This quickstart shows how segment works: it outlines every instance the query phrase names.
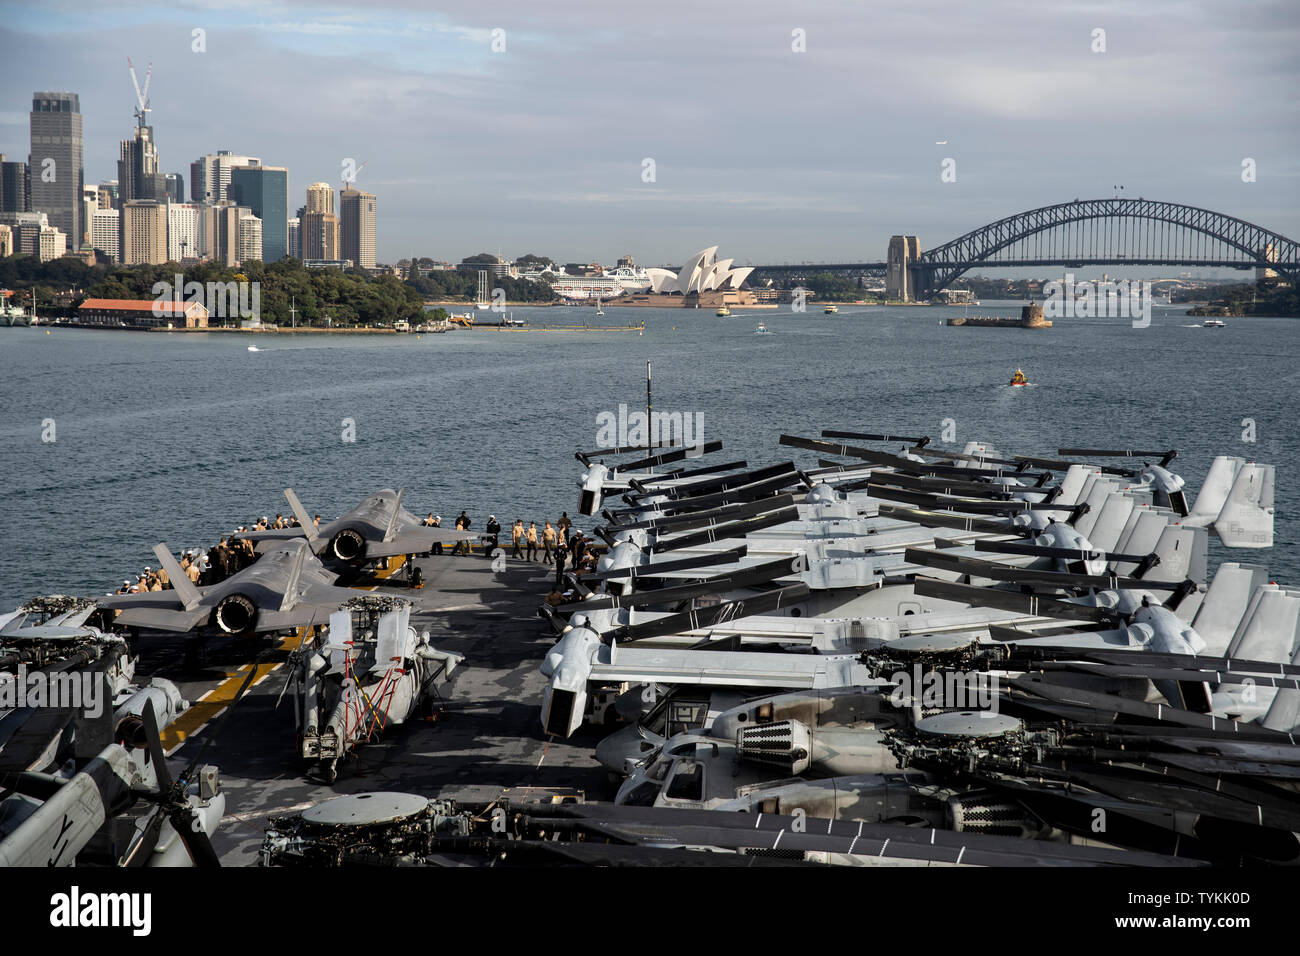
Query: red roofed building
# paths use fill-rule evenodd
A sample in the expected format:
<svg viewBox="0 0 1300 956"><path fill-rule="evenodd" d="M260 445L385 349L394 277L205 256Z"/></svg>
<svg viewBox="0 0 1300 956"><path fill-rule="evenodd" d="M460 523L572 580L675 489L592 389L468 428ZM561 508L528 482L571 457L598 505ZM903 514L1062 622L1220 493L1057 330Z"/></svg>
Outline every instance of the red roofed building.
<svg viewBox="0 0 1300 956"><path fill-rule="evenodd" d="M170 299L147 300L111 299L87 299L79 306L77 321L87 325L146 328L161 327L208 328L208 310L201 302L177 302Z"/></svg>

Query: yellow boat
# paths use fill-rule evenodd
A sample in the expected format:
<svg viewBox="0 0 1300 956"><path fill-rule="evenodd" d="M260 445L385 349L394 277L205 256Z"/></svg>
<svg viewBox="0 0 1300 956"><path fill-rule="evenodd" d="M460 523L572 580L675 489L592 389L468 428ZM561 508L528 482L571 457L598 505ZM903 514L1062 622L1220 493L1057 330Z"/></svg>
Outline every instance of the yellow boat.
<svg viewBox="0 0 1300 956"><path fill-rule="evenodd" d="M716 315L720 317L726 317L731 315L730 311L725 305L717 309Z"/></svg>
<svg viewBox="0 0 1300 956"><path fill-rule="evenodd" d="M1013 375L1009 384L1012 386L1026 386L1030 384L1027 379L1022 370L1018 368Z"/></svg>
<svg viewBox="0 0 1300 956"><path fill-rule="evenodd" d="M827 305L824 310L824 314L836 314L838 310L837 306L833 305Z"/></svg>

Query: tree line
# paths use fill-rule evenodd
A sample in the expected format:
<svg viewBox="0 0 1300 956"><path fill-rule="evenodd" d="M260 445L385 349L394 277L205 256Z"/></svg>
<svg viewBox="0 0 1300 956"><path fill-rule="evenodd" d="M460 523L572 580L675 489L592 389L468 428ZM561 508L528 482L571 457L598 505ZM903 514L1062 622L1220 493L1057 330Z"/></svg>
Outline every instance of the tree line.
<svg viewBox="0 0 1300 956"><path fill-rule="evenodd" d="M30 290L34 289L40 314L73 316L81 302L88 298L153 299L155 283L174 285L179 273L185 283L247 281L260 283L261 319L269 323L326 326L390 324L401 319L415 324L424 318L424 299L437 297L475 299L477 273L447 273L445 282L416 279L405 281L390 274L374 276L360 270L306 269L298 259L286 258L270 264L252 260L234 268L210 261L182 268L176 264L125 266L112 264L89 266L72 256L42 263L35 256L14 256L0 259L0 288L15 290L21 302L30 302ZM553 295L547 286L502 278L492 284L504 286L508 300L548 301ZM55 294L79 290L70 302L55 307Z"/></svg>

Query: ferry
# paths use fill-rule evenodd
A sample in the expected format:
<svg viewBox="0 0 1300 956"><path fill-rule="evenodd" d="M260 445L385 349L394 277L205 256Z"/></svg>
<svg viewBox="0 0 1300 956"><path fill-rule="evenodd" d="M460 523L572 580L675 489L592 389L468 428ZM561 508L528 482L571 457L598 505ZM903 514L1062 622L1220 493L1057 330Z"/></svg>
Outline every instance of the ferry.
<svg viewBox="0 0 1300 956"><path fill-rule="evenodd" d="M1022 386L1026 386L1030 384L1027 379L1022 370L1018 368L1010 380L1009 385L1018 387Z"/></svg>
<svg viewBox="0 0 1300 956"><path fill-rule="evenodd" d="M731 315L730 311L725 305L718 308L715 314L720 317L726 317Z"/></svg>
<svg viewBox="0 0 1300 956"><path fill-rule="evenodd" d="M1203 327L1208 328L1222 328L1226 327L1226 323L1222 319L1216 318L1207 318L1203 323Z"/></svg>
<svg viewBox="0 0 1300 956"><path fill-rule="evenodd" d="M834 314L838 313L838 307L834 305L827 305L824 309L824 314Z"/></svg>

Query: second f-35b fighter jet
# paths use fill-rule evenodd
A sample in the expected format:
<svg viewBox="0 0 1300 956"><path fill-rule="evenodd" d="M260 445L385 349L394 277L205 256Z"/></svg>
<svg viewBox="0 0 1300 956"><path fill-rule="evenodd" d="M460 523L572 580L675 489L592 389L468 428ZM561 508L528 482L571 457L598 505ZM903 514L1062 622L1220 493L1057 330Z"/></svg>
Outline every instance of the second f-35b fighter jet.
<svg viewBox="0 0 1300 956"><path fill-rule="evenodd" d="M389 557L429 553L438 542L450 544L471 537L467 532L422 525L417 517L401 507L404 490L385 489L367 497L354 509L333 521L316 526L292 489L285 489L285 495L299 523L298 527L250 533L244 536L254 541L258 552L268 551L284 542L306 537L312 552L325 562L358 565Z"/></svg>

